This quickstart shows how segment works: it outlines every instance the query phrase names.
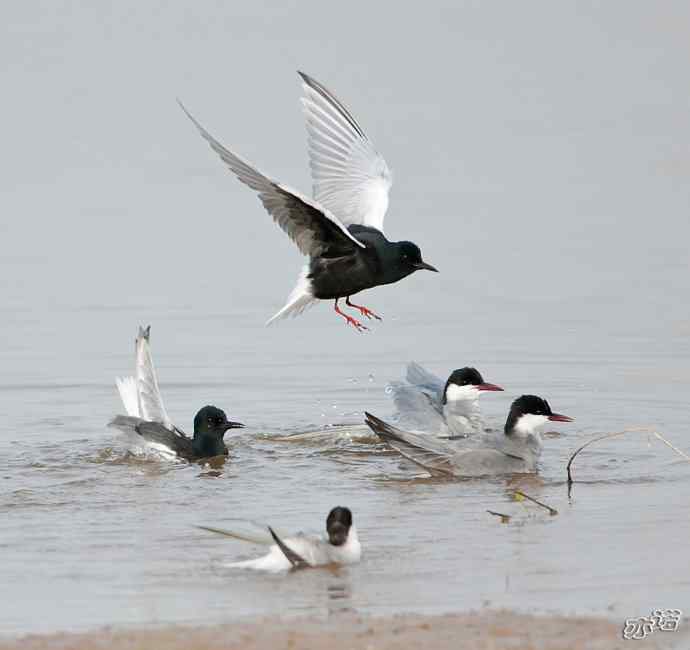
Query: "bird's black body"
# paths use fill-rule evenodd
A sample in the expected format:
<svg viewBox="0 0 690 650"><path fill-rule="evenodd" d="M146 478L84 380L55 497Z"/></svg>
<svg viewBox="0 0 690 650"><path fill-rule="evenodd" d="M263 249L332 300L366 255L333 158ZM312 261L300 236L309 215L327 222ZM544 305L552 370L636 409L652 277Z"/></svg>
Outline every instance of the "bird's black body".
<svg viewBox="0 0 690 650"><path fill-rule="evenodd" d="M377 229L359 225L349 226L348 231L367 247L362 248L340 235L331 247L327 248L323 253L310 259L310 278L314 297L321 299L336 299L353 295L363 290L377 286L396 282L421 269L436 270L423 262L419 248L411 242L391 242Z"/></svg>
<svg viewBox="0 0 690 650"><path fill-rule="evenodd" d="M214 406L205 406L196 415L194 421L194 433L192 439L176 427L169 429L160 422L148 421L133 417L117 416L111 424L121 429L132 429L147 441L164 445L176 453L179 457L192 462L205 458L228 455L228 450L224 442L224 435L230 428L243 428L242 423L228 421L224 411Z"/></svg>
<svg viewBox="0 0 690 650"><path fill-rule="evenodd" d="M290 300L271 320L300 313L315 299L335 299L334 311L358 330L368 329L339 309L337 300L347 298L346 304L368 318L382 319L367 307L350 303L349 297L372 287L394 283L421 269L438 271L423 261L419 247L411 242L389 242L382 231L391 179L387 165L345 106L321 84L304 73L300 73L307 95L302 101L308 116L311 164L314 182L313 200L268 177L219 142L181 105L202 136L239 180L255 191L267 211L309 260L308 287L303 286L303 276Z"/></svg>

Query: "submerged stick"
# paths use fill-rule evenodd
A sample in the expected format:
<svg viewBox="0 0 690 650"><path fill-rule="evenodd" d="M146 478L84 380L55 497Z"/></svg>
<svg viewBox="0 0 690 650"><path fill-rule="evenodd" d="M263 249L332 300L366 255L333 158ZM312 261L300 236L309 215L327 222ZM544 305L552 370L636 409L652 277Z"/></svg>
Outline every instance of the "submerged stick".
<svg viewBox="0 0 690 650"><path fill-rule="evenodd" d="M553 516L558 514L558 511L550 506L528 495L520 490L515 490L515 494L527 499L540 506L548 510L550 515Z"/></svg>
<svg viewBox="0 0 690 650"><path fill-rule="evenodd" d="M687 461L690 462L690 456L675 446L659 433L655 430L648 427L635 427L612 433L599 436L590 440L577 449L571 456L567 464L567 471L568 487L570 488L573 482L571 468L573 462L576 456L587 447L592 444L599 441L624 435L628 433L644 433L651 434L673 450Z"/></svg>

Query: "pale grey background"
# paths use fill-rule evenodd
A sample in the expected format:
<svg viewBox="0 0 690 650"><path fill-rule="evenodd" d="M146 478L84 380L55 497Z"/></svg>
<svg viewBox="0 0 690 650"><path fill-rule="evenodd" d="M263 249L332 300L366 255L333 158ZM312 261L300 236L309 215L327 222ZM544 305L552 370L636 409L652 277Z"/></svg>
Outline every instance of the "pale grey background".
<svg viewBox="0 0 690 650"><path fill-rule="evenodd" d="M634 442L614 445L588 477L602 481L571 515L520 528L497 528L483 510L510 506L503 486L479 483L380 488L370 477L398 472L395 458L359 459L344 477L330 448L290 453L254 437L343 418L357 420L362 409L391 413L383 388L413 357L440 373L471 362L508 391L485 402L491 421L499 425L513 396L526 391L546 395L556 409L578 417L546 462L543 498L563 502L562 467L568 452L595 432L652 422L682 447L687 442L690 159L690 9L685 2L615 2L453 2L395 3L65 2L5 3L0 11L1 120L0 125L0 392L4 530L6 630L52 629L115 622L177 621L271 613L289 600L297 612L318 610L321 577L281 582L219 573L205 561L246 552L193 532L204 503L204 524L232 516L261 517L284 525L314 525L337 500L353 505L371 560L346 575L346 605L364 611L438 611L480 606L484 599L510 606L589 610L622 618L688 602L689 586L681 571L648 564L649 548L687 540L687 469L669 467L669 450ZM213 134L268 173L306 192L310 187L296 68L315 75L345 100L388 161L395 176L386 228L390 238L415 240L440 275L419 273L397 285L368 292L363 302L387 317L370 336L357 336L322 305L298 320L265 330L262 323L282 305L302 265L298 253L247 189L231 178L176 105L178 96ZM111 378L129 372L137 323L150 323L168 411L185 428L200 405L214 401L251 425L238 448L238 460L219 481L197 480L198 468L170 472L155 479L103 452L118 439L102 425L120 409Z"/></svg>

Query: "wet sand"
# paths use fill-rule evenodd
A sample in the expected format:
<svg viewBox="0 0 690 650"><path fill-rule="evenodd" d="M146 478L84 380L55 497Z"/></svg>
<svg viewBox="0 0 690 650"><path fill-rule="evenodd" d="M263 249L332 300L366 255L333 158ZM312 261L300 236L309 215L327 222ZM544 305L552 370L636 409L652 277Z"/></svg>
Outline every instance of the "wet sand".
<svg viewBox="0 0 690 650"><path fill-rule="evenodd" d="M478 650L614 650L626 648L658 649L687 647L688 636L682 628L676 633L655 633L641 641L624 641L621 636L622 625L601 618L548 616L533 616L504 611L436 616L404 615L381 618L364 617L348 614L323 620L309 618L284 620L264 619L258 621L207 627L169 626L155 629L135 630L104 628L93 632L76 634L30 635L14 641L0 641L0 650L91 650L102 648L113 650L301 650L350 650L356 648L367 650L410 650L425 647L436 650L467 648Z"/></svg>

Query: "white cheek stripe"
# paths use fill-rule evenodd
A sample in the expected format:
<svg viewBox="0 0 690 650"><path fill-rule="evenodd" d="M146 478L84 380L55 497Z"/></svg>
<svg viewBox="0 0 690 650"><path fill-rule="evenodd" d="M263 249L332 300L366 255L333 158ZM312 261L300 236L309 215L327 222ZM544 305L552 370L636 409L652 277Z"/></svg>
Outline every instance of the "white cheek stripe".
<svg viewBox="0 0 690 650"><path fill-rule="evenodd" d="M477 388L471 385L463 386L459 386L455 384L448 385L446 392L446 401L464 401L477 399L479 392Z"/></svg>

